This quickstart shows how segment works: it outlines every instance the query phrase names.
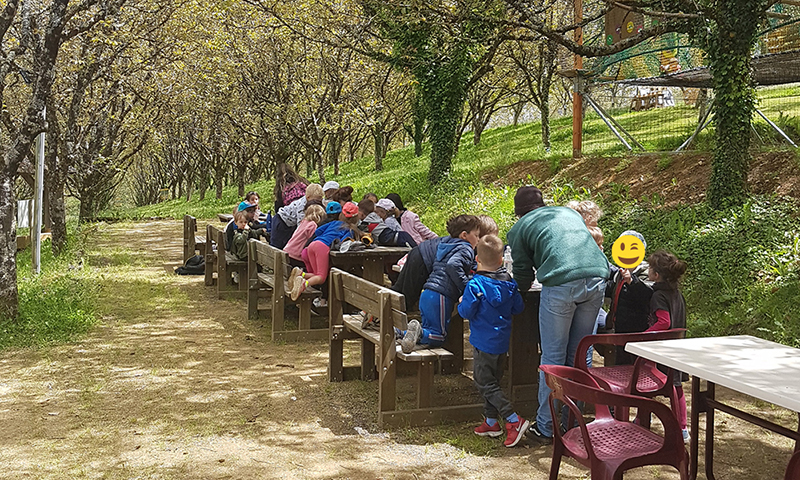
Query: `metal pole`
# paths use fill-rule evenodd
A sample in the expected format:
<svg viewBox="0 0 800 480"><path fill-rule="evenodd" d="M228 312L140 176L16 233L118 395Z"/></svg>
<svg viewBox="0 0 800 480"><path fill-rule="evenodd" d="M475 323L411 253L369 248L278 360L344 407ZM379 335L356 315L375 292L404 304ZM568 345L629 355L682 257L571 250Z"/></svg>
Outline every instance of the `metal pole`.
<svg viewBox="0 0 800 480"><path fill-rule="evenodd" d="M623 133L639 148L643 151L647 150L626 130L624 128L615 118L607 113L600 105L594 102L594 108L599 111L604 115ZM588 100L590 98L588 94L585 94Z"/></svg>
<svg viewBox="0 0 800 480"><path fill-rule="evenodd" d="M573 93L573 158L580 158L582 154L582 135L583 113L582 84L581 71L583 67L582 57L576 54L574 57L574 67L576 72L575 85ZM582 0L574 0L574 11L575 23L580 23L583 17ZM574 29L574 41L579 45L583 45L583 36L582 27Z"/></svg>
<svg viewBox="0 0 800 480"><path fill-rule="evenodd" d="M615 135L623 144L629 151L632 151L632 147L630 145L621 135L607 118L603 114L593 100L587 94L585 97L590 106L591 106L611 130Z"/></svg>
<svg viewBox="0 0 800 480"><path fill-rule="evenodd" d="M43 132L36 138L36 171L34 201L34 215L33 224L31 227L32 253L32 265L33 273L39 275L41 268L41 242L43 191L44 181L44 161L45 133ZM46 119L46 107L42 112L43 119Z"/></svg>
<svg viewBox="0 0 800 480"><path fill-rule="evenodd" d="M675 152L679 152L686 148L702 130L706 128L711 121L710 115L714 107L713 103L706 112L705 116L702 121L698 125L698 127L693 134L676 149Z"/></svg>
<svg viewBox="0 0 800 480"><path fill-rule="evenodd" d="M758 109L756 109L756 112L774 129L795 148L799 148L791 139L788 135L775 124L770 120Z"/></svg>

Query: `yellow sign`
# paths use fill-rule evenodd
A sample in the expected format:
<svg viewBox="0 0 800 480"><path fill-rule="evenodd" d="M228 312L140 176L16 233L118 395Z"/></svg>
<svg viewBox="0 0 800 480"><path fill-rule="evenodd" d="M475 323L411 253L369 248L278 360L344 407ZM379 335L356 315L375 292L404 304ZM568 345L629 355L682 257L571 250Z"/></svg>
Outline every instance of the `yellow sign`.
<svg viewBox="0 0 800 480"><path fill-rule="evenodd" d="M632 235L624 235L617 239L612 246L612 257L616 264L622 268L631 269L636 267L644 260L645 254L645 249L644 245L640 239Z"/></svg>

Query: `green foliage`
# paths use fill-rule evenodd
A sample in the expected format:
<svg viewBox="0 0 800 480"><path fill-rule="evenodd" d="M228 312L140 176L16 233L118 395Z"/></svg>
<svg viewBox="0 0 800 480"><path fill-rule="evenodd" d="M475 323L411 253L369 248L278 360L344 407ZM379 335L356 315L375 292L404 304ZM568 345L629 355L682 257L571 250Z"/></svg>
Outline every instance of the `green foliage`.
<svg viewBox="0 0 800 480"><path fill-rule="evenodd" d="M69 242L65 253L57 258L52 256L49 240L42 245L41 275L34 276L31 270L30 249L23 250L17 254L18 266L19 314L18 319L0 319L0 349L15 347L41 346L46 344L69 341L86 332L96 321L94 310L96 291L83 268L76 268L84 239L72 228Z"/></svg>
<svg viewBox="0 0 800 480"><path fill-rule="evenodd" d="M657 163L657 167L658 171L663 171L667 169L671 166L673 159L673 158L670 154L665 154L660 157Z"/></svg>
<svg viewBox="0 0 800 480"><path fill-rule="evenodd" d="M800 345L800 292L797 287L800 276L800 221L796 203L769 198L754 198L739 206L716 211L706 204L667 209L647 207L644 203L629 203L622 206L602 200L607 213L600 223L609 244L625 229L634 229L645 235L650 253L661 248L671 251L690 265L682 288L687 300L690 332L694 336L737 334L753 334L790 345Z"/></svg>

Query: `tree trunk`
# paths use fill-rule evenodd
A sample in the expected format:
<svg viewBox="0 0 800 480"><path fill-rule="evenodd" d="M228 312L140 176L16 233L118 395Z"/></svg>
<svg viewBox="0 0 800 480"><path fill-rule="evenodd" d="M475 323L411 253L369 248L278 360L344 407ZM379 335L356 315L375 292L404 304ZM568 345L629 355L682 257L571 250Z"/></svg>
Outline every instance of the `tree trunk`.
<svg viewBox="0 0 800 480"><path fill-rule="evenodd" d="M751 77L751 52L758 33L758 26L765 15L759 2L743 2L739 0L720 0L720 9L715 18L717 25L710 39L708 51L709 64L714 86L716 111L714 119L716 137L708 195L710 205L716 209L742 204L747 199L747 179L751 157L749 152L752 115L755 109L756 96Z"/></svg>
<svg viewBox="0 0 800 480"><path fill-rule="evenodd" d="M377 171L383 171L383 166L382 162L383 158L383 142L382 125L380 121L377 121L373 128L374 151L375 169Z"/></svg>
<svg viewBox="0 0 800 480"><path fill-rule="evenodd" d="M18 300L16 258L16 201L13 182L14 175L9 172L4 172L0 182L0 319L15 319L18 313Z"/></svg>
<svg viewBox="0 0 800 480"><path fill-rule="evenodd" d="M320 184L324 184L326 182L325 178L324 165L324 158L321 151L317 150L314 155Z"/></svg>
<svg viewBox="0 0 800 480"><path fill-rule="evenodd" d="M225 173L223 166L220 166L215 169L215 191L216 199L221 199L223 193Z"/></svg>
<svg viewBox="0 0 800 480"><path fill-rule="evenodd" d="M46 162L45 177L48 185L49 201L49 206L51 222L51 231L52 235L51 244L54 256L58 256L64 251L67 242L66 215L64 197L64 186L66 182L66 172L61 172L61 166L54 147L50 149Z"/></svg>
<svg viewBox="0 0 800 480"><path fill-rule="evenodd" d="M241 154L240 163L237 170L237 178L238 194L240 198L244 197L245 193L245 176L246 172L247 164L243 156L245 154Z"/></svg>
<svg viewBox="0 0 800 480"><path fill-rule="evenodd" d="M513 114L513 126L518 126L519 119L524 108L524 103L520 101L512 106Z"/></svg>
<svg viewBox="0 0 800 480"><path fill-rule="evenodd" d="M87 222L91 219L92 215L92 207L90 198L81 198L79 210L79 223L83 224Z"/></svg>
<svg viewBox="0 0 800 480"><path fill-rule="evenodd" d="M413 121L413 131L414 151L416 157L420 157L423 153L424 129L426 118L423 100L421 92L417 91L415 94L412 105Z"/></svg>

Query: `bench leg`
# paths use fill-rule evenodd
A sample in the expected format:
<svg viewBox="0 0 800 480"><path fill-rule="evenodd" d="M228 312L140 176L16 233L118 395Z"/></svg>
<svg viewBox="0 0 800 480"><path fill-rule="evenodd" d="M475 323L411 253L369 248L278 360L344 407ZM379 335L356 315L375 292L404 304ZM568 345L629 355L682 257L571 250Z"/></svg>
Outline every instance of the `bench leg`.
<svg viewBox="0 0 800 480"><path fill-rule="evenodd" d="M443 348L453 353L454 357L452 359L441 362L440 368L441 374L449 375L450 374L460 374L463 368L464 344L464 320L457 313L451 317L448 328L447 336Z"/></svg>
<svg viewBox="0 0 800 480"><path fill-rule="evenodd" d="M328 371L329 377L329 381L334 382L340 382L344 380L343 369L343 340L339 339L334 339L332 338L329 343L329 367Z"/></svg>
<svg viewBox="0 0 800 480"><path fill-rule="evenodd" d="M426 361L419 362L417 377L417 408L425 408L431 406L431 397L433 385L434 367L434 362L426 360Z"/></svg>
<svg viewBox="0 0 800 480"><path fill-rule="evenodd" d="M306 297L299 300L299 330L310 330L311 328L310 320L311 316L311 310L312 302L311 298Z"/></svg>
<svg viewBox="0 0 800 480"><path fill-rule="evenodd" d="M276 332L284 331L285 298L282 292L278 292L274 287L272 290L272 331L273 341L274 341Z"/></svg>
<svg viewBox="0 0 800 480"><path fill-rule="evenodd" d="M375 358L375 345L371 342L365 339L361 339L361 378L365 381L371 381L376 379Z"/></svg>
<svg viewBox="0 0 800 480"><path fill-rule="evenodd" d="M379 375L379 388L378 397L379 423L383 422L381 412L394 411L396 408L396 358L388 362L384 360L382 354Z"/></svg>

